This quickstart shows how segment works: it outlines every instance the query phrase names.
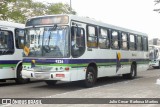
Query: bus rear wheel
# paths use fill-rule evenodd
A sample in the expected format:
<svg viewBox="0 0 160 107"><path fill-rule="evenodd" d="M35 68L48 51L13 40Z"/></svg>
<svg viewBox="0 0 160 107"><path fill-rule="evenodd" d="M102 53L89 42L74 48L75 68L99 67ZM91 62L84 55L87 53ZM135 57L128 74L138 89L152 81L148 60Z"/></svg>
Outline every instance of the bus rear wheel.
<svg viewBox="0 0 160 107"><path fill-rule="evenodd" d="M96 76L96 72L94 68L92 67L88 67L86 72L86 76L84 81L83 82L84 86L87 88L89 88L94 86L97 78Z"/></svg>
<svg viewBox="0 0 160 107"><path fill-rule="evenodd" d="M45 83L50 86L52 86L56 84L57 82L57 80L45 80Z"/></svg>
<svg viewBox="0 0 160 107"><path fill-rule="evenodd" d="M159 65L157 68L160 69L160 61L159 62L158 66Z"/></svg>
<svg viewBox="0 0 160 107"><path fill-rule="evenodd" d="M134 79L137 75L136 67L133 63L131 66L131 70L129 74L123 74L123 78L128 79Z"/></svg>
<svg viewBox="0 0 160 107"><path fill-rule="evenodd" d="M31 80L28 78L22 78L22 71L21 73L22 69L22 66L20 66L22 65L18 66L17 71L17 78L15 80L17 84L24 84L29 82Z"/></svg>

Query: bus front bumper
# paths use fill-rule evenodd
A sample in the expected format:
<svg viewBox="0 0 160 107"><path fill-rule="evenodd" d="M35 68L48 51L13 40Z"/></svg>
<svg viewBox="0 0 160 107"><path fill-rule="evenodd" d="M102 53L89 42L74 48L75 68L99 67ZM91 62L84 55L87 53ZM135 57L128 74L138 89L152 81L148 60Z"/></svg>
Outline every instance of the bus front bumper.
<svg viewBox="0 0 160 107"><path fill-rule="evenodd" d="M25 70L22 70L22 77L25 78L30 78L40 80L55 80L66 81L70 81L70 72L37 72Z"/></svg>
<svg viewBox="0 0 160 107"><path fill-rule="evenodd" d="M149 66L154 67L158 67L159 65L159 61L150 61Z"/></svg>

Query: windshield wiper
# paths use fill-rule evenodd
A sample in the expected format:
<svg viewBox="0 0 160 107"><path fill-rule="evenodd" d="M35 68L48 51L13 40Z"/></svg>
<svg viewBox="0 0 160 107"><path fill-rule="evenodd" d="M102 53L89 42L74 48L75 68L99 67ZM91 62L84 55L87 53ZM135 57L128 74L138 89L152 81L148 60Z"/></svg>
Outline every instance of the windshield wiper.
<svg viewBox="0 0 160 107"><path fill-rule="evenodd" d="M51 37L51 33L50 31L49 38L48 45L49 47Z"/></svg>
<svg viewBox="0 0 160 107"><path fill-rule="evenodd" d="M38 36L38 45L40 42L40 36L41 30Z"/></svg>
<svg viewBox="0 0 160 107"><path fill-rule="evenodd" d="M53 31L57 29L57 28L58 27L56 23L53 27Z"/></svg>
<svg viewBox="0 0 160 107"><path fill-rule="evenodd" d="M44 50L43 52L44 48L43 50L44 40L45 28L44 26L43 36L42 34L43 38L42 36L42 47L41 52L42 50L42 57L44 54Z"/></svg>

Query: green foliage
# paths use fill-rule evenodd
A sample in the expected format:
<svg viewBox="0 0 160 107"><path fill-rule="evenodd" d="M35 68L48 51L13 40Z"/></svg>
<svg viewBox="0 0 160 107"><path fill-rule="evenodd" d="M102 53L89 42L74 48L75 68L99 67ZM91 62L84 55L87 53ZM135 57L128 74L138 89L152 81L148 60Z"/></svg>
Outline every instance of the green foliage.
<svg viewBox="0 0 160 107"><path fill-rule="evenodd" d="M1 8L0 9L0 20L9 20L20 23L25 23L26 19L34 16L46 15L57 14L76 14L76 13L73 9L72 10L68 4L58 3L54 3L56 4L52 3L44 4L41 2L34 2L31 0L1 0L0 3Z"/></svg>
<svg viewBox="0 0 160 107"><path fill-rule="evenodd" d="M52 13L57 14L76 14L76 12L70 8L71 7L67 4L59 3L55 4L50 4L46 7L49 9L45 12L48 14L54 14Z"/></svg>
<svg viewBox="0 0 160 107"><path fill-rule="evenodd" d="M160 0L156 0L154 1L156 6L158 4L160 3ZM153 10L159 13L160 13L160 8L156 8L158 9L155 9Z"/></svg>
<svg viewBox="0 0 160 107"><path fill-rule="evenodd" d="M0 10L0 20L4 20L8 19L9 10L8 7L8 3L14 2L16 0L1 0L0 3L0 7L1 5Z"/></svg>

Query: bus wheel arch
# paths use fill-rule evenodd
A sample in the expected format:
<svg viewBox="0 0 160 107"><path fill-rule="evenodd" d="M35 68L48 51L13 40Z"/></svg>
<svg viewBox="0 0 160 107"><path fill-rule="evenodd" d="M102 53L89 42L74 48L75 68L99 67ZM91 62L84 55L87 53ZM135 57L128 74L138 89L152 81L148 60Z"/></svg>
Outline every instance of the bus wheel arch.
<svg viewBox="0 0 160 107"><path fill-rule="evenodd" d="M86 73L85 80L83 82L85 87L89 88L94 86L95 83L97 79L97 65L94 63L90 63L87 68Z"/></svg>
<svg viewBox="0 0 160 107"><path fill-rule="evenodd" d="M22 69L22 63L21 61L18 65L17 63L16 72L16 78L15 79L16 83L21 84L28 83L30 80L31 79L25 78L26 79L22 78L22 71L21 73Z"/></svg>
<svg viewBox="0 0 160 107"><path fill-rule="evenodd" d="M137 75L137 64L134 60L131 65L130 71L131 72L127 74L123 74L123 78L128 79L134 79Z"/></svg>
<svg viewBox="0 0 160 107"><path fill-rule="evenodd" d="M92 62L93 63L89 63L87 67L88 70L88 67L93 67L95 70L96 75L96 79L97 79L98 73L98 67L96 63Z"/></svg>

